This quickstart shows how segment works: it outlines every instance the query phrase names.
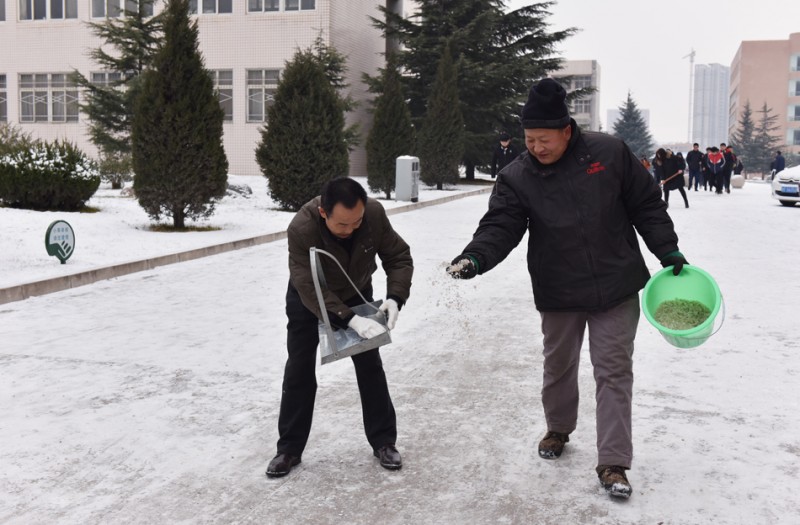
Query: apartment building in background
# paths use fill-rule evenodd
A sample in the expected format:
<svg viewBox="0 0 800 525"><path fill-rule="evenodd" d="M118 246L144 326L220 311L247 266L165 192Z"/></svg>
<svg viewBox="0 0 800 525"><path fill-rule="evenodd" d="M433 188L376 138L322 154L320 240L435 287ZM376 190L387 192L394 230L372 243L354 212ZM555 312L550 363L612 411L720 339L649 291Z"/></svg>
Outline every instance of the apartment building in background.
<svg viewBox="0 0 800 525"><path fill-rule="evenodd" d="M357 109L347 115L347 124L358 123L362 134L361 146L350 154L351 175L366 175L366 154L363 146L372 121L369 101L373 98L362 81L362 74L376 75L385 62L384 55L388 44L368 17L380 18L379 1L335 0L190 0L190 8L199 28L199 46L207 69L211 71L225 112L224 145L232 175L261 175L255 159L255 150L283 69L297 49L308 49L318 37L347 57L349 93L358 104ZM44 140L69 139L92 157L97 151L88 139L86 116L79 112L80 89L70 80L70 73L76 69L94 82L103 82L116 72L103 71L89 58L89 52L104 43L92 33L87 23L123 16L125 8L134 9L138 0L0 0L0 122L10 122ZM414 3L401 0L381 0L380 4L392 12L407 15ZM163 0L157 0L153 8L157 12L164 8Z"/></svg>
<svg viewBox="0 0 800 525"><path fill-rule="evenodd" d="M565 60L561 69L552 73L552 78L561 79L567 92L571 92L577 89L587 87L593 87L597 89L592 95L573 101L570 105L570 111L571 115L582 129L593 131L600 131L600 94L599 90L600 82L600 67L596 60ZM564 77L570 77L569 82L564 81Z"/></svg>
<svg viewBox="0 0 800 525"><path fill-rule="evenodd" d="M730 68L716 63L710 64L695 64L694 69L692 116L692 128L691 139L700 145L703 150L707 147L729 142L729 113L728 109L730 74Z"/></svg>
<svg viewBox="0 0 800 525"><path fill-rule="evenodd" d="M800 32L791 34L787 40L749 41L742 41L731 64L729 108L729 132L733 132L737 127L745 105L749 101L754 120L757 124L759 116L757 112L766 103L772 114L779 116L775 123L781 127L776 132L785 148L795 153L800 153Z"/></svg>

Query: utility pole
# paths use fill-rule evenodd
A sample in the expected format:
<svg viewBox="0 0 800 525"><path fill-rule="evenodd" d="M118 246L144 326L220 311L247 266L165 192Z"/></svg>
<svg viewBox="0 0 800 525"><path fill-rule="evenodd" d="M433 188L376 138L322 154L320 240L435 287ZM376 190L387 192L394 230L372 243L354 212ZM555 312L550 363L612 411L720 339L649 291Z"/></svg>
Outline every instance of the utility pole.
<svg viewBox="0 0 800 525"><path fill-rule="evenodd" d="M689 90L688 119L687 141L692 144L693 106L693 91L694 69L695 50L692 48L690 53L681 58L684 59L689 57L690 61Z"/></svg>

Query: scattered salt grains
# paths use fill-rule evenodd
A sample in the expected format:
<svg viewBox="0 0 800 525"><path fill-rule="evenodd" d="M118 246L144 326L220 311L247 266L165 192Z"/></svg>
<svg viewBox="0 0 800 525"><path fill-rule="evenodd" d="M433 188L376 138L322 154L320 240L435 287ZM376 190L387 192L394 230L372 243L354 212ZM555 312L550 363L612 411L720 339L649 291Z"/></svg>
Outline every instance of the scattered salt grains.
<svg viewBox="0 0 800 525"><path fill-rule="evenodd" d="M452 325L462 332L466 338L472 338L473 334L473 329L470 319L469 302L463 296L463 290L467 283L462 280L452 278L447 274L452 270L460 265L452 265L446 261L437 266L438 271L433 272L428 282L429 288L441 287L440 293L435 294L436 300L436 307L443 307L454 314L450 319Z"/></svg>

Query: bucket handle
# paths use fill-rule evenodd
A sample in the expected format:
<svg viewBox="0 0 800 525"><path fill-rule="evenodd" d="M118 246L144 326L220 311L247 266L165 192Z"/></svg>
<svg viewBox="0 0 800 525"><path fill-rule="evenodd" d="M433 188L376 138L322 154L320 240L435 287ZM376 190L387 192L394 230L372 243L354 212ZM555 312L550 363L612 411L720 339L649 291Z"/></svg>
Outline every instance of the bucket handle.
<svg viewBox="0 0 800 525"><path fill-rule="evenodd" d="M330 326L329 320L325 306L324 299L321 288L321 283L325 283L324 273L323 273L320 260L318 254L322 254L332 259L344 275L350 284L365 304L370 305L377 313L379 309L370 303L363 295L350 278L337 259L330 253L324 250L312 246L309 251L310 252L312 276L319 305L326 325Z"/></svg>

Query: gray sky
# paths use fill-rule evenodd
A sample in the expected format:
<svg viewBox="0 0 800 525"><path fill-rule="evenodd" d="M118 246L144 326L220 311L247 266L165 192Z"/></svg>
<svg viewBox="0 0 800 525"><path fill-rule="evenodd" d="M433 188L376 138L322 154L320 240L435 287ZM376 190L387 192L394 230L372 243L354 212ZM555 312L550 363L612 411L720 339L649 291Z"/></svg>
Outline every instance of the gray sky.
<svg viewBox="0 0 800 525"><path fill-rule="evenodd" d="M672 0L666 3L637 0L560 0L551 8L552 15L548 20L553 31L575 26L582 31L564 42L560 49L561 57L570 60L596 59L601 67L600 116L604 129L608 127L605 110L617 107L625 101L629 89L638 107L650 109L650 130L656 142L686 141L688 132L689 81L689 59L683 57L695 49L695 64L718 63L729 67L742 40L786 40L791 32L800 32L800 0L761 0L757 2L742 1ZM509 0L506 5L512 9L533 3L523 0Z"/></svg>

